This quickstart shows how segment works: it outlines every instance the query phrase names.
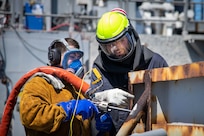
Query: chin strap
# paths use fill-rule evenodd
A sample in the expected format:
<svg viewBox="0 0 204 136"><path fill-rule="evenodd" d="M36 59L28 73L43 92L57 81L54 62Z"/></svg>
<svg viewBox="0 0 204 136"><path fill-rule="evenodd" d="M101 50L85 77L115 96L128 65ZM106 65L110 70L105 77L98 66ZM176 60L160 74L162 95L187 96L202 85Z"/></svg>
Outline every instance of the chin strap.
<svg viewBox="0 0 204 136"><path fill-rule="evenodd" d="M59 78L62 79L68 83L69 83L74 86L77 90L81 89L81 92L84 93L88 90L89 86L89 84L83 81L83 80L72 73L65 70L61 68L46 66L42 67L39 67L32 70L27 73L21 77L15 85L10 94L8 98L5 106L1 122L0 127L1 136L7 136L11 121L13 113L13 110L17 101L17 98L20 91L22 87L31 76L38 72L42 72L46 74L50 74Z"/></svg>

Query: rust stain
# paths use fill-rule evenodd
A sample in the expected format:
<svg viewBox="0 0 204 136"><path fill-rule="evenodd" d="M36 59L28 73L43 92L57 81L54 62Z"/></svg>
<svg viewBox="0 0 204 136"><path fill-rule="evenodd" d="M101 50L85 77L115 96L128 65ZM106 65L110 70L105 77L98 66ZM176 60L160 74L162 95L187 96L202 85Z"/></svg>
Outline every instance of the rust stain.
<svg viewBox="0 0 204 136"><path fill-rule="evenodd" d="M157 99L155 95L152 95L151 98L152 102L157 102Z"/></svg>
<svg viewBox="0 0 204 136"><path fill-rule="evenodd" d="M178 80L186 79L188 78L203 77L204 75L204 61L200 61L202 62L197 62L189 64L168 67L162 68L158 68L150 70L145 70L130 72L128 73L129 79L129 84L130 86L136 84L145 83L145 84L153 82L168 81L175 81L175 85L176 84ZM168 135L169 136L204 136L204 124L186 123L172 123L168 122L168 115L164 115L162 111L158 110L153 115L152 113L151 120L152 130L161 128L165 129ZM154 104L158 104L157 101L156 97L151 96L151 103ZM145 72L149 72L151 79L151 81L145 79ZM128 121L126 125L130 125L133 121ZM141 127L138 131L142 130ZM131 88L134 89L134 87Z"/></svg>
<svg viewBox="0 0 204 136"><path fill-rule="evenodd" d="M197 77L204 76L204 61L200 61L202 62L198 62L189 64L174 66L162 68L156 68L151 70L151 76L152 82L164 81L173 80L181 80L181 79ZM130 84L133 84L144 83L144 74L146 70L140 70L142 71L138 71L130 72L128 73Z"/></svg>
<svg viewBox="0 0 204 136"><path fill-rule="evenodd" d="M161 128L165 129L168 135L169 136L204 136L204 125L197 124L181 123L170 123L166 124L152 124L152 130L158 129Z"/></svg>
<svg viewBox="0 0 204 136"><path fill-rule="evenodd" d="M132 132L132 134L135 133L141 133L145 132L145 123L141 120L143 119L140 119L140 123L139 121L136 126Z"/></svg>
<svg viewBox="0 0 204 136"><path fill-rule="evenodd" d="M164 115L165 114L160 113L158 114L154 117L152 117L152 122L157 123L162 123L160 124L166 123L166 121Z"/></svg>

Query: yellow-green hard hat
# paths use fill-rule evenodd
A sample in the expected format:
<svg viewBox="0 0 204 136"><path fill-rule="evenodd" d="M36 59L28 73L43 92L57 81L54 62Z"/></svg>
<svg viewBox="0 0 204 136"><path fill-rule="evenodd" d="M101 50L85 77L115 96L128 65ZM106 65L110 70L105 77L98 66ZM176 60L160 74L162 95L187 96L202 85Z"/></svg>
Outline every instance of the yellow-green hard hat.
<svg viewBox="0 0 204 136"><path fill-rule="evenodd" d="M122 14L121 14L117 12L107 12L102 15L102 16L99 20L97 26L96 35L97 41L102 42L110 42L117 39L124 34L120 34L129 26L129 21L127 17Z"/></svg>

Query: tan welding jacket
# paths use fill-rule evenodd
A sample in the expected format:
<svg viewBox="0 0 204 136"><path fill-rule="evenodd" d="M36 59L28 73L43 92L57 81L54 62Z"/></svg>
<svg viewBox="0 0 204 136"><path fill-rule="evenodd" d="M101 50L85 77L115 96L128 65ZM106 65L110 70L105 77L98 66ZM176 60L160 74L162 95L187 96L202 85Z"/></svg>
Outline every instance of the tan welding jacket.
<svg viewBox="0 0 204 136"><path fill-rule="evenodd" d="M42 77L36 76L29 80L24 86L22 90L22 95L20 101L20 115L21 121L23 125L25 128L25 132L27 136L67 136L69 135L70 125L70 121L64 122L63 123L64 118L65 120L66 114L63 109L59 106L57 106L57 103L64 101L68 101L77 98L77 94L75 89L69 84L65 84L65 87L62 89L55 89L52 84L51 84L46 80ZM77 116L76 115L72 124L72 132L71 130L73 136L89 136L91 135L90 126L90 120L87 120L83 121L81 116ZM80 100L81 99L85 98L81 95L80 96Z"/></svg>

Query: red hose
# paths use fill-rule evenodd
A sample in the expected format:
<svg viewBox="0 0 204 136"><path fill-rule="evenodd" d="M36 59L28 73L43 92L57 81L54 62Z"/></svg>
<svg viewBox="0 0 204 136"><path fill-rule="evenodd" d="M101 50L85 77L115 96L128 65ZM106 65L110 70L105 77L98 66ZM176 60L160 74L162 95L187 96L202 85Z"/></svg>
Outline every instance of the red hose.
<svg viewBox="0 0 204 136"><path fill-rule="evenodd" d="M27 73L20 78L13 88L8 98L5 106L0 126L0 136L7 136L10 125L11 119L12 119L13 111L14 108L17 100L18 95L20 91L20 90L25 83L31 76L37 72L41 72L55 76L60 77L58 78L63 79L67 82L73 85L76 89L80 89L80 87L82 87L81 90L84 94L89 87L89 85L80 78L76 76L72 73L60 68L47 66L43 66L45 67L39 67L32 70Z"/></svg>

